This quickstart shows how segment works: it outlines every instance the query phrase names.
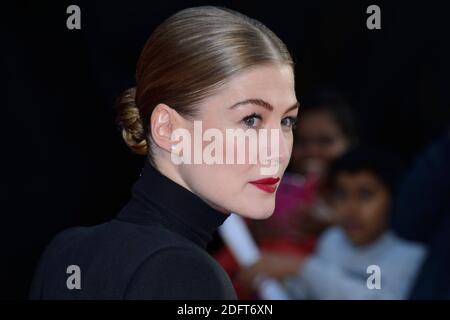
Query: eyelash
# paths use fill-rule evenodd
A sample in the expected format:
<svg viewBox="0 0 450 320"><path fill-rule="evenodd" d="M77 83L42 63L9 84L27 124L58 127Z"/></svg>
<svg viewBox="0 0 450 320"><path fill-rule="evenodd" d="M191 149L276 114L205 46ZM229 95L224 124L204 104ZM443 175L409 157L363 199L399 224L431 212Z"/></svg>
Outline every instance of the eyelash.
<svg viewBox="0 0 450 320"><path fill-rule="evenodd" d="M248 125L247 122L249 120L256 118L260 120L262 120L262 116L261 115L256 113L253 113L245 117L241 120L242 123L249 128L255 128L255 126ZM297 117L289 116L282 119L283 122L285 119L289 119L291 124L286 127L288 127L292 129L296 129Z"/></svg>
<svg viewBox="0 0 450 320"><path fill-rule="evenodd" d="M287 126L293 129L297 128L296 127L297 121L297 117L289 116L285 118L282 120L287 119L289 119L291 124L292 125Z"/></svg>
<svg viewBox="0 0 450 320"><path fill-rule="evenodd" d="M246 127L247 126L249 128L254 128L254 126L248 125L247 122L248 120L256 118L260 120L262 120L262 116L259 114L253 113L243 118L242 121Z"/></svg>

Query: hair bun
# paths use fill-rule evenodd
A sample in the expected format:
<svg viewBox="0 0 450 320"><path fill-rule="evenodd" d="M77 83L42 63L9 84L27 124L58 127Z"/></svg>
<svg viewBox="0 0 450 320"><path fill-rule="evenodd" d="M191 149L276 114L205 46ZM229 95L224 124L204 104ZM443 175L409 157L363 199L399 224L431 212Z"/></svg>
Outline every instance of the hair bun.
<svg viewBox="0 0 450 320"><path fill-rule="evenodd" d="M116 122L122 132L122 136L125 142L132 151L141 155L147 155L148 151L148 144L143 124L138 107L137 107L135 99L136 89L134 87L124 91L124 92L117 100L116 105L117 113Z"/></svg>

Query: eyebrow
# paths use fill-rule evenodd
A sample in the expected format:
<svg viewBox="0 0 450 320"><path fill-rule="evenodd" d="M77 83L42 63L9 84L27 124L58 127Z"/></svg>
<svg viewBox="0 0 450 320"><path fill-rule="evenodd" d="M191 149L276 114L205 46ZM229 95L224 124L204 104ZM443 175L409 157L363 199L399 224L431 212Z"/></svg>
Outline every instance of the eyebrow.
<svg viewBox="0 0 450 320"><path fill-rule="evenodd" d="M251 104L253 104L264 108L270 111L273 111L274 107L269 103L266 101L262 99L246 99L248 100L241 101L234 104L227 109L232 109L240 105ZM286 113L294 109L295 109L299 108L300 104L298 101L295 104L288 108L285 112Z"/></svg>

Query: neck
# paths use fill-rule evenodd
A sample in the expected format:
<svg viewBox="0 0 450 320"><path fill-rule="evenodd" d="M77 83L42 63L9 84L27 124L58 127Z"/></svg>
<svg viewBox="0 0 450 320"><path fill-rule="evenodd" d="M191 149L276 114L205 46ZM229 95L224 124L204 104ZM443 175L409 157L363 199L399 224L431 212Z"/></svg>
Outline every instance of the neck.
<svg viewBox="0 0 450 320"><path fill-rule="evenodd" d="M178 184L182 186L186 189L192 192L193 192L191 188L188 187L188 186L182 177L178 169L178 166L174 165L170 159L165 156L164 157L160 156L154 158L155 169L159 171L160 173L173 181Z"/></svg>
<svg viewBox="0 0 450 320"><path fill-rule="evenodd" d="M154 161L155 167L159 172L173 181L182 186L191 192L195 194L210 206L216 210L228 215L231 213L224 208L223 208L209 201L203 197L192 190L184 180L181 175L179 171L179 166L174 165L170 159L159 157L155 157Z"/></svg>

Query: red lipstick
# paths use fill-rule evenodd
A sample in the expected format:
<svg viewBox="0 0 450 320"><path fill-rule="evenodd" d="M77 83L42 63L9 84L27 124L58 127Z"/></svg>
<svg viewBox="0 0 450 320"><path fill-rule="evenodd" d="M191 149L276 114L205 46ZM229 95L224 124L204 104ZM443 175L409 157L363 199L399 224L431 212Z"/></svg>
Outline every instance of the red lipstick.
<svg viewBox="0 0 450 320"><path fill-rule="evenodd" d="M252 184L262 190L269 193L274 193L276 190L276 184L279 182L280 178L275 178L269 177L271 178L265 178L258 180L248 182Z"/></svg>

